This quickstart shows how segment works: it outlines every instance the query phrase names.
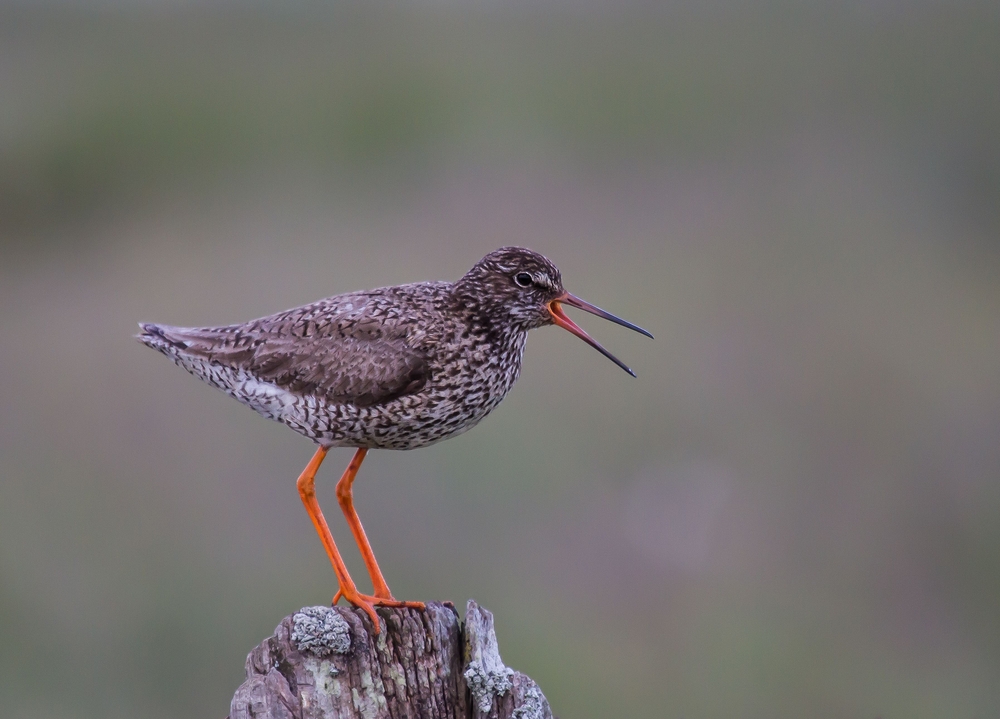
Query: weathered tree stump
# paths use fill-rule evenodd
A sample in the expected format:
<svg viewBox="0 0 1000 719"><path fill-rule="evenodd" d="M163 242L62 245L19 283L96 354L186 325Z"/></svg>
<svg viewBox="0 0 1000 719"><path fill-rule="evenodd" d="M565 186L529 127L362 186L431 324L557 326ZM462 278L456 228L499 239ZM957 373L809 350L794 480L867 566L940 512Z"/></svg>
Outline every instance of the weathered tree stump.
<svg viewBox="0 0 1000 719"><path fill-rule="evenodd" d="M275 633L252 651L246 661L246 681L237 689L231 704L230 719L552 719L548 703L535 681L505 666L500 658L491 613L469 600L463 627L452 604L428 603L426 610L378 608L383 630L375 635L369 618L363 611L345 607L306 607L280 621Z"/></svg>

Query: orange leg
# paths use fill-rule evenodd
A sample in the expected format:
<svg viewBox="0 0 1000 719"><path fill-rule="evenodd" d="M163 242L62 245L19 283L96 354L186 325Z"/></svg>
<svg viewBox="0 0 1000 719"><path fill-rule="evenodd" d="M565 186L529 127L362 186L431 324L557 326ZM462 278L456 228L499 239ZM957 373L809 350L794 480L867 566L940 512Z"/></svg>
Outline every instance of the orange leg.
<svg viewBox="0 0 1000 719"><path fill-rule="evenodd" d="M339 503L362 555L366 567L371 578L375 597L393 602L397 602L393 597L381 572L362 525L353 505L352 485L359 469L368 451L366 448L359 448L336 486L336 491ZM396 605L423 608L424 604L420 602L400 602Z"/></svg>
<svg viewBox="0 0 1000 719"><path fill-rule="evenodd" d="M398 602L389 598L363 595L357 589L337 549L326 521L316 499L314 486L316 473L327 452L325 448L319 447L311 460L298 479L297 485L300 496L328 555L338 580L339 589L334 599L334 604L341 596L350 603L363 609L372 620L376 634L381 630L378 616L374 609L374 605L393 606L417 606L417 603Z"/></svg>

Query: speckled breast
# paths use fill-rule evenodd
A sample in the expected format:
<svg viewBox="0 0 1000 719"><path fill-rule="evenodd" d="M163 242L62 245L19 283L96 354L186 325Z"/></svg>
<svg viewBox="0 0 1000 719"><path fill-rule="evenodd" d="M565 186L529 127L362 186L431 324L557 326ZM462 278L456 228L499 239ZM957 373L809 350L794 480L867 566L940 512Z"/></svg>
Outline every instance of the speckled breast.
<svg viewBox="0 0 1000 719"><path fill-rule="evenodd" d="M261 412L328 447L344 446L389 449L413 449L423 447L464 432L476 425L497 406L511 389L519 376L527 333L514 331L511 336L490 339L473 335L464 339L450 338L442 343L430 379L420 391L397 398L387 403L365 407L333 403L316 396L297 397L295 402L276 415Z"/></svg>

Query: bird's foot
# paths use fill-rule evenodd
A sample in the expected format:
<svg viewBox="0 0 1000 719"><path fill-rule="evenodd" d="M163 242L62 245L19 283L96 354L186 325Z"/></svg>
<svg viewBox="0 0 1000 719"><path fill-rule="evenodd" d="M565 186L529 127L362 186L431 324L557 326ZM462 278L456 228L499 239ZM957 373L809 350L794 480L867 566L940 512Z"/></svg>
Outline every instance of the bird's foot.
<svg viewBox="0 0 1000 719"><path fill-rule="evenodd" d="M383 597L362 594L356 590L345 592L341 587L333 597L332 605L336 605L341 598L345 599L351 604L364 610L372 620L377 635L380 631L380 620L375 610L376 606L413 608L421 610L425 609L425 603L416 601L403 601L397 600L391 596Z"/></svg>

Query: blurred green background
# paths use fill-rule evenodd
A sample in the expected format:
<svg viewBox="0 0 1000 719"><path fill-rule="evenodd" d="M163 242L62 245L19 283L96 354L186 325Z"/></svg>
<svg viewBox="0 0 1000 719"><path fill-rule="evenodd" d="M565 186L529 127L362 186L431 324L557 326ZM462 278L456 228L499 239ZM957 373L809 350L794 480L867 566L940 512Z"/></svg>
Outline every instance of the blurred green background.
<svg viewBox="0 0 1000 719"><path fill-rule="evenodd" d="M476 599L495 613L505 661L537 680L562 718L1000 717L1000 13L994 3L852 2L571 3L557 2L249 5L203 2L5 3L0 8L0 715L17 719L224 717L248 652L290 611L330 601L335 580L293 487L312 445L195 380L131 338L138 320L197 326L241 321L344 291L425 279L456 279L491 248L523 243L554 259L571 291L652 330L654 342L586 315L577 319L639 373L634 380L566 332L533 332L521 381L497 411L472 433L422 451L372 454L355 488L359 509L395 595L409 599ZM335 507L333 485L351 451L335 450L319 476L320 501ZM333 533L350 549L347 526L336 520ZM353 573L365 575L355 551L346 551Z"/></svg>

